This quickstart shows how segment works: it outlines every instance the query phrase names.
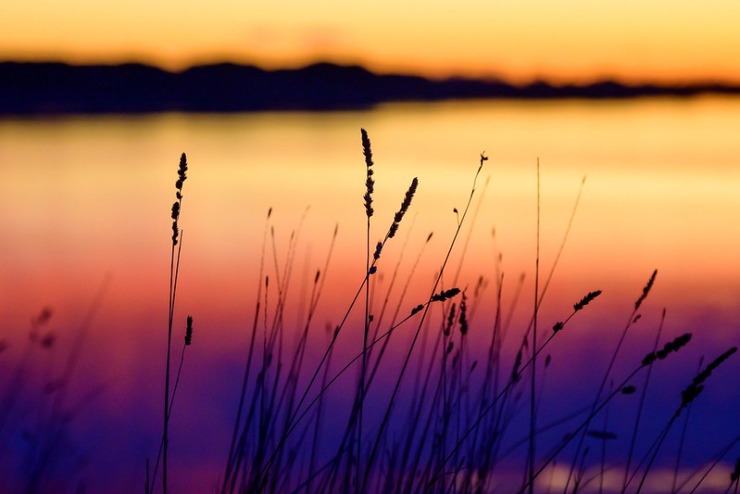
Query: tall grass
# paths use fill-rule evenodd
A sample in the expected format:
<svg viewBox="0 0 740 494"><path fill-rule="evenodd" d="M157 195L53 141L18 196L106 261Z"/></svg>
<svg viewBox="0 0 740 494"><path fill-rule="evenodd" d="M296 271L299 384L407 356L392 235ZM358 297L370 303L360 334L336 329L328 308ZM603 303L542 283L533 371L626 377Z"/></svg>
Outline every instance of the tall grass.
<svg viewBox="0 0 740 494"><path fill-rule="evenodd" d="M303 320L294 327L286 321L288 298L303 221L289 234L285 256L278 256L282 240L269 211L265 220L252 322L246 337L239 395L234 398L234 419L222 474L217 480L219 492L370 492L399 493L436 492L562 492L604 491L613 472L622 472L621 492L642 491L653 473L660 449L676 420L700 395L710 378L735 352L734 346L716 358L682 390L676 389L677 408L657 435L641 427L654 366L663 366L691 342L691 333L662 341L665 321L663 317L653 342L645 341L645 358L631 363L622 351L628 334L638 321L658 276L655 270L640 290L612 349L591 398L570 406L570 412L554 418L547 410L551 399L552 346L569 342L569 329L578 315L597 304L602 290L584 287L582 296L553 323L544 323L541 308L576 216L583 182L555 259L547 269L541 264L540 231L539 161L537 165L537 208L535 276L529 324L518 328L512 312L525 304L523 276L511 283L495 250L494 294L487 298L488 273L482 273L472 287L459 277L478 208L472 207L479 191L479 178L489 159L482 153L464 206L454 210L456 225L433 272L417 273L420 258L434 236L427 234L398 296L393 292L407 244L403 243L397 263L386 268L386 253L400 230L407 228L407 240L413 235L407 219L417 190L423 190L423 182L414 177L387 229L377 236L374 203L376 165L367 131L361 129L361 147L365 162L365 236L357 261L363 272L347 299L339 320L320 331L314 321L324 290L338 232L335 228L323 266L315 271ZM171 347L182 234L178 224L187 163L184 153L178 171L172 235L162 442L162 491L168 492L169 470L169 430L175 393L182 370L183 352L173 390L170 375ZM611 408L616 402L623 406L639 388L641 398L634 404L635 422L631 431L613 431ZM349 353L336 351L340 335L349 331L360 331L362 344ZM613 464L612 444L621 432L632 437L620 464ZM710 469L692 485L677 483L677 473L668 489L677 492L700 485ZM412 285L427 287L427 298L407 301ZM736 447L737 437L728 447L706 459L716 464ZM147 491L154 492L158 461L146 481ZM309 342L325 344L316 358L309 357ZM493 306L493 319L476 310L485 305ZM383 276L391 275L385 294L381 294ZM735 471L726 488L738 487ZM591 448L601 448L594 463ZM678 466L681 452L670 458ZM359 312L359 326L351 314Z"/></svg>
<svg viewBox="0 0 740 494"><path fill-rule="evenodd" d="M79 326L73 333L71 342L65 346L67 334L53 327L53 310L48 307L41 310L31 321L27 339L11 364L13 343L3 338L0 342L0 403L0 491L34 493L71 491L84 489L85 456L91 453L75 438L73 430L76 423L88 418L89 407L104 391L103 384L97 383L89 389L77 389L78 368L90 330L107 291L109 279L106 275Z"/></svg>

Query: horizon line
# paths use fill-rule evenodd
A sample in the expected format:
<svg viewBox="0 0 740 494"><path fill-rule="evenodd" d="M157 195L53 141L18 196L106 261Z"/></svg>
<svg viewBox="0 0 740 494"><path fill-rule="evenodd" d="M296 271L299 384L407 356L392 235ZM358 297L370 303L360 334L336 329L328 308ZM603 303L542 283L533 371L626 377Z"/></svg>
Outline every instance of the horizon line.
<svg viewBox="0 0 740 494"><path fill-rule="evenodd" d="M74 61L60 57L36 58L30 59L5 57L0 59L0 64L39 65L63 65L71 67L115 67L138 66L156 69L166 73L177 75L196 68L224 66L255 68L268 73L283 72L295 72L315 66L332 66L342 68L358 68L378 77L394 76L415 77L434 82L462 80L489 83L502 83L515 88L524 88L544 84L554 88L583 88L610 83L627 88L655 88L665 90L703 88L740 89L740 81L705 77L686 80L661 81L648 79L640 80L630 80L626 78L605 75L595 76L589 79L564 81L541 76L533 76L525 82L515 81L502 75L479 76L462 74L460 73L436 77L411 70L407 71L393 70L387 71L377 70L359 62L338 62L325 58L274 67L270 67L254 62L246 62L215 58L209 61L194 61L176 68L153 62L134 58L108 61Z"/></svg>

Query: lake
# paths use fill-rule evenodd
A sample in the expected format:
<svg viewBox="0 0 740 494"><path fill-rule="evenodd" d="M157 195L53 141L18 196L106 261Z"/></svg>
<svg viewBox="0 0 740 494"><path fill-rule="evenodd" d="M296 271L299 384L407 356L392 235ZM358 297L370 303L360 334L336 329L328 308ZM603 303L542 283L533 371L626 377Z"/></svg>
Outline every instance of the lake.
<svg viewBox="0 0 740 494"><path fill-rule="evenodd" d="M396 330L367 399L365 430L376 431L418 325L420 336L399 396L409 398L415 380L434 358L451 367L455 354L470 367L470 387L479 382L494 327L507 333L500 350L503 374L509 374L534 310L535 283L544 295L537 316L540 344L588 291L604 291L554 338L538 362L538 423L543 425L592 403L624 326L630 327L604 395L656 347L686 332L693 333L692 343L652 371L635 458L640 459L681 401L681 393L701 367L740 341L740 98L705 97L613 101L478 101L385 105L363 112L80 116L0 120L0 290L3 474L21 485L29 474L25 456L51 434L44 427L63 410L72 418L54 452L61 458L44 479L61 489L84 483L91 492L128 492L142 488L147 458L154 460L160 442L171 237L170 213L180 152L186 152L189 164L180 221L183 230L173 348L176 373L186 315L194 316L194 341L187 351L171 422L170 473L173 492L213 490L223 477L258 294L258 342L276 326L277 345L289 356L309 313L318 269L322 288L308 333L305 368L313 370L360 286L366 273L365 167L359 129L367 128L372 144L375 186L369 249L383 239L413 177L418 177L419 187L395 237L387 241L371 279L368 307L384 332L396 309L402 318L433 293L456 286L465 292L471 327L462 353L434 354L451 304L436 303ZM738 454L739 358L734 355L715 371L692 406L679 471L679 483L691 474L688 491L714 460L720 460L703 484L706 492L724 492ZM621 485L623 465L638 408L633 401L610 404L589 429L613 431L618 437L604 449L608 474L599 476L606 491ZM361 366L356 363L329 389L317 462L329 460L341 440ZM529 428L529 389L509 406L507 433L499 447L513 452L502 461L489 488L520 484L528 446L515 447ZM334 374L362 350L365 291L337 337L329 368ZM684 411L665 444L644 489L657 492L673 474ZM539 479L541 488L559 485L576 449L568 449ZM536 456L541 464L576 420L538 439ZM411 399L402 400L389 421L390 437L401 437ZM584 480L599 468L604 440L584 460ZM653 287L635 315L633 308L654 268L659 271ZM291 363L287 356L267 373L279 381ZM482 153L486 154L467 216L463 217ZM442 277L434 284L461 221L460 231ZM37 321L33 342L27 337L44 307L52 311L48 322ZM310 467L299 455L296 478ZM312 372L304 371L296 382L302 390ZM644 372L630 384L642 387ZM598 479L584 487L598 492ZM539 223L539 277L536 271Z"/></svg>

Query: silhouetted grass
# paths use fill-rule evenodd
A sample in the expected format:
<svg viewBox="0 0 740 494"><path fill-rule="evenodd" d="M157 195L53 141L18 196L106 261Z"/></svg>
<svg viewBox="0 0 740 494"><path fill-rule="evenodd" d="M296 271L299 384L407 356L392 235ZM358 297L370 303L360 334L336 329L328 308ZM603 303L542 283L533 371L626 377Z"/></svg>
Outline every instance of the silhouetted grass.
<svg viewBox="0 0 740 494"><path fill-rule="evenodd" d="M0 491L32 493L79 491L85 489L82 474L92 453L77 441L72 430L75 422L86 419L88 408L104 391L103 383L96 383L88 390L79 390L75 384L77 370L92 322L99 309L109 281L106 276L66 350L59 348L68 336L50 327L54 311L48 307L41 310L38 315L32 318L27 340L11 365L9 361L13 343L4 339L0 341L0 367L13 369L10 373L0 372L0 474Z"/></svg>
<svg viewBox="0 0 740 494"><path fill-rule="evenodd" d="M719 356L685 388L678 408L662 431L645 450L639 418L644 414L652 368L690 343L690 333L661 344L663 320L646 356L625 376L614 376L628 331L635 325L657 279L654 270L632 306L591 401L572 405L573 412L544 424L538 417L548 406L545 396L552 357L548 350L554 339L569 339L567 328L575 316L596 302L602 290L589 290L562 319L542 329L539 312L576 216L584 178L554 262L540 285L539 226L540 217L538 197L537 251L532 317L514 348L504 351L515 332L512 315L524 285L522 277L509 288L497 252L493 320L481 320L475 316L489 282L482 272L472 289L459 282L472 227L468 231L451 287L443 283L476 194L478 178L488 158L482 153L465 206L454 210L456 226L432 279L428 299L416 301L404 318L402 311L412 282L424 249L419 251L395 304L392 294L411 229L392 270L390 283L377 308L375 298L386 247L402 226L420 182L415 177L382 239L373 243L375 167L369 136L363 128L360 138L366 167L364 202L366 221L364 272L337 325L326 327L326 347L317 359L307 359L307 345L314 332L313 321L330 266L337 229L333 233L323 269L317 270L307 303L308 311L301 330L287 326L284 316L300 227L291 233L283 261L277 256L277 239L269 210L265 224L253 323L247 338L243 376L225 468L219 483L221 492L372 492L397 493L436 492L494 492L506 461L526 449L519 492L551 491L552 486L543 473L556 466L567 471L563 492L576 492L596 486L603 492L607 475L623 471L623 493L639 478L638 492L650 474L658 451L674 421L698 397L709 375L735 352L731 349ZM629 400L637 388L636 377L644 372L625 466L607 464L609 443L627 433L614 430L608 411L613 400ZM337 341L357 304L362 304L362 346L348 359L336 353ZM484 328L490 328L490 340L484 353L471 348L471 335ZM403 326L412 326L407 340L394 338L395 354L403 356L399 363L389 360L390 339ZM593 440L600 450L596 472L586 472ZM342 390L345 408L337 404L338 381L355 382L352 391ZM514 423L526 413L528 433L517 438ZM172 402L170 397L165 406L164 452L166 472L167 428ZM266 274L268 251L272 252L273 275ZM514 293L510 308L504 305L504 291ZM563 438L558 441L540 439L559 431ZM172 299L174 305L177 264L174 260ZM291 346L285 337L290 334L297 335ZM601 428L591 427L597 418L603 422ZM633 467L633 455L644 458ZM423 247L433 239L429 233ZM356 380L346 373L356 371Z"/></svg>
<svg viewBox="0 0 740 494"><path fill-rule="evenodd" d="M650 392L656 388L654 366L665 366L693 340L689 332L663 342L665 310L658 329L645 339L643 360L633 362L621 352L627 336L639 320L658 277L655 270L637 295L616 342L604 346L604 368L592 369L600 384L587 400L568 404L568 412L556 417L548 412L551 402L562 398L551 393L553 360L563 356L552 352L555 343L568 346L572 324L585 311L597 310L602 291L589 286L554 322L545 321L540 310L568 239L580 201L583 181L552 264L546 270L540 259L540 202L538 197L533 294L525 293L524 276L512 277L504 272L494 230L491 251L495 273L480 272L473 284L461 276L481 202L478 182L489 158L481 153L464 206L453 210L455 224L431 273L418 268L428 246L441 237L424 232L418 252L407 251L413 232L414 196L423 189L423 179L413 178L386 230L376 235L377 220L386 221L374 210L375 165L368 132L360 131L365 167L365 234L356 259L363 272L343 306L332 308L342 313L337 323L318 329L316 318L332 265L338 228L333 229L324 261L308 284L303 320L288 323L289 296L305 214L289 234L284 254L280 256L282 237L269 208L264 222L259 264L251 324L245 336L242 369L229 442L223 447L223 472L213 483L221 493L348 492L416 493L555 492L609 491L608 478L618 477L616 490L637 493L646 486L665 440L682 412L686 417L678 451L670 454L673 478L666 491L687 493L697 489L715 466L732 452L739 440L736 431L728 431L728 443L706 457L706 464L689 476L678 477L679 467L689 425L688 413L711 379L735 353L735 346L713 359L682 389L676 389L676 411L648 410ZM169 433L178 388L188 384L183 362L193 337L193 317L187 316L177 373L172 377L174 319L183 235L180 225L187 158L181 155L172 218L162 429L156 460L146 463L145 492L171 491L172 479ZM54 334L45 330L51 312L45 311L32 321L30 339L5 377L0 398L0 438L7 443L7 432L17 418L28 382L26 377L38 357L54 347ZM26 492L44 492L47 475L61 451L67 418L63 391L49 387L49 414L25 484ZM619 430L612 411L616 404L634 406L634 422L628 430ZM348 353L337 351L340 334L354 330L362 331L362 342ZM613 444L621 437L630 437L629 448L620 464L612 461ZM70 381L80 349L76 344L61 379L62 388ZM642 422L647 413L666 419L662 431L649 431ZM527 324L518 325L512 314L528 301ZM738 491L738 465L727 480L727 492ZM426 289L427 297L409 301L414 285ZM393 242L403 243L395 263L388 262ZM412 258L405 280L400 273L405 257ZM584 386L578 382L556 382L558 388ZM315 357L309 352L310 344L323 346ZM1 359L8 343L0 340ZM361 326L350 316L360 312ZM502 482L516 476L516 485Z"/></svg>

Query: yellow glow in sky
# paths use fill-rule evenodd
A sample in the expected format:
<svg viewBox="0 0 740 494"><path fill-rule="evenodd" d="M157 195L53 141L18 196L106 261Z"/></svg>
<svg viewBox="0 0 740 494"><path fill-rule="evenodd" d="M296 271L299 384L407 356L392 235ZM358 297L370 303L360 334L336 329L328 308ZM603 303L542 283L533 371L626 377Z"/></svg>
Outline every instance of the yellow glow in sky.
<svg viewBox="0 0 740 494"><path fill-rule="evenodd" d="M59 59L77 62L142 61L179 69L194 63L226 60L275 67L295 66L320 59L344 63L360 63L380 72L415 72L430 76L465 75L503 77L520 82L542 77L557 81L581 81L610 77L630 81L665 81L714 80L740 82L740 66L736 54L740 52L740 2L725 0L699 2L684 0L660 0L648 2L635 0L571 1L435 0L401 2L382 0L362 4L335 0L285 0L280 2L232 0L195 1L93 0L33 0L4 3L0 17L0 59Z"/></svg>

